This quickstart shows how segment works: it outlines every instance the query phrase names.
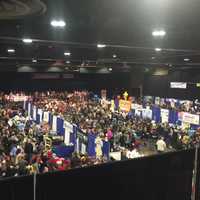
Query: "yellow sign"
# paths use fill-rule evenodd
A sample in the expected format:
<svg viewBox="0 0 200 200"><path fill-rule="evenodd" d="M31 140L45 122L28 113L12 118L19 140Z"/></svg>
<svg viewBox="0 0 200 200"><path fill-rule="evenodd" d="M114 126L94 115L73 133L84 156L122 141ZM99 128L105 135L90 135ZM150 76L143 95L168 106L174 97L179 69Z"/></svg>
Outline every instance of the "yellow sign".
<svg viewBox="0 0 200 200"><path fill-rule="evenodd" d="M119 107L121 111L129 112L131 108L131 102L129 101L124 100L120 100L119 103Z"/></svg>

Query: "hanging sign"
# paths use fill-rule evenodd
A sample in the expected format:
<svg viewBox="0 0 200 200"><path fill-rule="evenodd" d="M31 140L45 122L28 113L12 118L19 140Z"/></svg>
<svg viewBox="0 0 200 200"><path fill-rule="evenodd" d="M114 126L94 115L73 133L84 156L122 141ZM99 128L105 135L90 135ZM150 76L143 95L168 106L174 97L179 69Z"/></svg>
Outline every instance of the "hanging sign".
<svg viewBox="0 0 200 200"><path fill-rule="evenodd" d="M43 121L45 122L49 122L49 112L48 111L44 111Z"/></svg>
<svg viewBox="0 0 200 200"><path fill-rule="evenodd" d="M169 119L169 110L165 109L161 109L161 122L164 123L168 123Z"/></svg>
<svg viewBox="0 0 200 200"><path fill-rule="evenodd" d="M70 144L70 136L72 132L73 134L73 125L70 123L66 121L64 121L63 127L65 130L65 137L64 142L68 147Z"/></svg>
<svg viewBox="0 0 200 200"><path fill-rule="evenodd" d="M131 102L129 101L124 100L120 100L119 103L119 107L121 111L128 112L131 110Z"/></svg>
<svg viewBox="0 0 200 200"><path fill-rule="evenodd" d="M181 112L183 113L179 114L180 118L181 118L182 122L191 124L195 125L199 125L199 115L189 114L191 113Z"/></svg>

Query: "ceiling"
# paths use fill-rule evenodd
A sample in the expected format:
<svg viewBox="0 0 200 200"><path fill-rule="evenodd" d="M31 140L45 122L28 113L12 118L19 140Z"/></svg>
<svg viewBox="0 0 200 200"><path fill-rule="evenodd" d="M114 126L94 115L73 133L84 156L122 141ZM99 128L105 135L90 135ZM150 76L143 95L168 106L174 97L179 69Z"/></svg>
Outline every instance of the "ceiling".
<svg viewBox="0 0 200 200"><path fill-rule="evenodd" d="M200 66L200 39L199 35L200 25L200 0L106 0L21 0L12 1L0 0L0 67L6 70L6 67L10 66L14 68L24 65L31 65L35 67L58 65L62 67L66 65L75 66L111 66L115 67L134 66L148 67L155 66L164 67L195 68ZM66 27L62 29L53 28L49 23L54 19L63 19L66 23ZM152 36L152 31L158 28L164 29L167 33L164 38L156 38ZM28 45L23 43L21 39L26 37L33 38L33 43ZM99 43L106 44L107 48L99 49L95 46ZM15 53L7 53L8 48L15 49ZM65 51L70 51L72 56L64 56ZM162 52L156 52L154 48L162 48ZM12 6L13 2L18 2L17 6ZM33 58L37 59L37 63L33 63ZM22 8L27 8L26 13ZM19 5L24 7L17 8ZM113 58L114 53L117 57ZM189 60L183 61L187 58Z"/></svg>

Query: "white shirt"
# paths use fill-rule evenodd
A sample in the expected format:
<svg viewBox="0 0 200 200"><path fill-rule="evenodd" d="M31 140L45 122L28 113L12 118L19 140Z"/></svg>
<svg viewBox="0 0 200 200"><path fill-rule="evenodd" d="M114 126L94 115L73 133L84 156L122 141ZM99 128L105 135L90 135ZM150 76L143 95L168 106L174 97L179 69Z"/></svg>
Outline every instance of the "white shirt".
<svg viewBox="0 0 200 200"><path fill-rule="evenodd" d="M157 150L160 151L164 152L166 148L166 143L161 139L159 140L158 140L156 144L157 146Z"/></svg>

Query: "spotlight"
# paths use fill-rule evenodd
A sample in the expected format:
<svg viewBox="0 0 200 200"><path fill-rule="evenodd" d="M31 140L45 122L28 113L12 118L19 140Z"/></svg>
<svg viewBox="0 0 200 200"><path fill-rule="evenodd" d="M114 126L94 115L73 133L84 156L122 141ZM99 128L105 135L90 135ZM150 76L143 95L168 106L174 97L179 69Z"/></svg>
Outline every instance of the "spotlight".
<svg viewBox="0 0 200 200"><path fill-rule="evenodd" d="M159 52L163 50L160 48L155 48L155 51Z"/></svg>
<svg viewBox="0 0 200 200"><path fill-rule="evenodd" d="M163 30L156 30L152 32L152 35L155 37L164 37L166 34L167 33Z"/></svg>
<svg viewBox="0 0 200 200"><path fill-rule="evenodd" d="M66 23L62 20L52 20L51 22L51 26L56 27L62 28L66 26Z"/></svg>
<svg viewBox="0 0 200 200"><path fill-rule="evenodd" d="M97 47L100 48L105 48L107 46L104 44L97 44Z"/></svg>
<svg viewBox="0 0 200 200"><path fill-rule="evenodd" d="M10 53L15 53L15 49L8 49L7 52Z"/></svg>
<svg viewBox="0 0 200 200"><path fill-rule="evenodd" d="M32 39L28 38L24 38L22 41L25 43L29 44L33 42Z"/></svg>
<svg viewBox="0 0 200 200"><path fill-rule="evenodd" d="M185 58L184 61L187 62L191 60L189 58Z"/></svg>
<svg viewBox="0 0 200 200"><path fill-rule="evenodd" d="M71 53L69 52L64 52L64 55L67 56L71 56Z"/></svg>

